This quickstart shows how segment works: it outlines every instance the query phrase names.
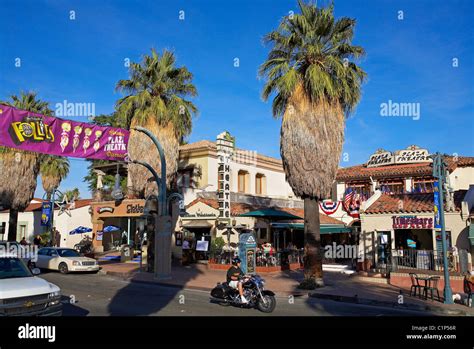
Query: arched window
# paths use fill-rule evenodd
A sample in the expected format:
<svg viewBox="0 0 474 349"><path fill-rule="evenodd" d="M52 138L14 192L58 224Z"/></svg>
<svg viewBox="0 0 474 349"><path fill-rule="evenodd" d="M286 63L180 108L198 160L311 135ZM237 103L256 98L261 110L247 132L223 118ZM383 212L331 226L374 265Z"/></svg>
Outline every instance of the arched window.
<svg viewBox="0 0 474 349"><path fill-rule="evenodd" d="M249 174L248 172L243 170L239 170L238 173L238 192L241 193L248 193L249 191Z"/></svg>
<svg viewBox="0 0 474 349"><path fill-rule="evenodd" d="M255 177L255 194L258 195L262 195L266 194L266 178L264 174L258 173L257 173Z"/></svg>

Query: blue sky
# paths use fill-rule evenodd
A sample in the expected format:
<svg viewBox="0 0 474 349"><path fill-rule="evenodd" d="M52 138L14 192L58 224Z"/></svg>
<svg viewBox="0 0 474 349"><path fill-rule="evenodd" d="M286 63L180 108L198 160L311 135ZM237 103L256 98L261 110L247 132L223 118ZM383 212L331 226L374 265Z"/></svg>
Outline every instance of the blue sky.
<svg viewBox="0 0 474 349"><path fill-rule="evenodd" d="M0 101L22 90L33 90L53 105L64 101L96 104L96 114L113 112L115 101L121 96L113 90L116 82L129 76L123 60L137 61L153 47L159 50L165 48L174 50L179 65L185 65L193 73L199 96L194 100L199 109L189 141L212 139L224 129L236 136L238 146L272 156L279 156L279 130L281 121L272 118L270 102L264 103L260 97L263 82L257 78L257 68L265 59L269 49L262 44L262 36L277 26L281 17L296 9L296 1L271 0L213 1L182 0L172 1L116 1L0 0L2 27L0 34ZM368 54L360 63L368 74L361 102L356 111L347 121L343 166L364 163L376 149L398 150L414 144L436 151L474 156L474 88L473 11L471 1L412 0L376 1L335 0L335 15L354 17L358 21L354 43L364 46ZM419 103L421 113L418 121L410 117L380 116L380 104L390 101L404 103ZM86 164L83 160L71 159L71 173L62 185L62 190L78 186L83 197L89 197L86 184L82 182ZM21 58L21 67L15 67L15 58ZM75 11L75 20L70 20L70 11ZM458 67L453 67L453 58L458 59ZM36 196L43 195L40 184ZM87 121L85 117L74 117L75 120ZM234 66L235 58L239 59L239 67ZM180 11L184 11L184 20L180 20ZM403 20L398 18L403 10Z"/></svg>

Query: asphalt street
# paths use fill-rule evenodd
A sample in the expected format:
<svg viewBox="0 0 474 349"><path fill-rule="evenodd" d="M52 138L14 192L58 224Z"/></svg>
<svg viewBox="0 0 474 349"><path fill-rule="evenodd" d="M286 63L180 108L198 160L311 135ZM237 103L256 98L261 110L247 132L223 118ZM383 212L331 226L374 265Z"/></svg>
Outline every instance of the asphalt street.
<svg viewBox="0 0 474 349"><path fill-rule="evenodd" d="M217 316L269 316L254 309L246 309L230 306L224 306L210 302L209 292L156 285L132 282L99 274L69 274L65 275L55 272L45 272L39 276L59 286L63 293L64 316ZM303 296L293 298L277 297L277 307L271 316L414 316L433 315L428 313L354 304L327 300L321 300Z"/></svg>

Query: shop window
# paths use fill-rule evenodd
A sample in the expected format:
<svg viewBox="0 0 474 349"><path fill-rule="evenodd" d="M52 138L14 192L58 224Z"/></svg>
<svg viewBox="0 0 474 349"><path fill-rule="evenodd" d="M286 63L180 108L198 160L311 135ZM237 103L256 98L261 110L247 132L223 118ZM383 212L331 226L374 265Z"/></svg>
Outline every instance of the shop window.
<svg viewBox="0 0 474 349"><path fill-rule="evenodd" d="M248 193L249 185L249 174L247 171L241 170L239 171L238 172L238 192L241 193Z"/></svg>
<svg viewBox="0 0 474 349"><path fill-rule="evenodd" d="M177 187L181 189L184 188L194 188L193 177L194 173L194 169L192 168L188 168L184 169L178 170L177 183Z"/></svg>
<svg viewBox="0 0 474 349"><path fill-rule="evenodd" d="M266 194L266 179L265 175L258 173L255 178L255 194L258 195L262 195Z"/></svg>
<svg viewBox="0 0 474 349"><path fill-rule="evenodd" d="M368 182L350 182L352 183L347 183L346 187L348 188L352 188L356 193L360 195L364 198L367 199L372 195L371 188L371 184Z"/></svg>
<svg viewBox="0 0 474 349"><path fill-rule="evenodd" d="M405 192L404 185L404 181L401 179L397 180L383 181L380 181L380 190L385 194L402 194Z"/></svg>
<svg viewBox="0 0 474 349"><path fill-rule="evenodd" d="M1 222L0 225L0 240L7 240L4 237L4 236L6 233L6 222Z"/></svg>
<svg viewBox="0 0 474 349"><path fill-rule="evenodd" d="M432 178L415 178L412 183L412 186L411 191L414 193L430 193L434 191L434 179Z"/></svg>

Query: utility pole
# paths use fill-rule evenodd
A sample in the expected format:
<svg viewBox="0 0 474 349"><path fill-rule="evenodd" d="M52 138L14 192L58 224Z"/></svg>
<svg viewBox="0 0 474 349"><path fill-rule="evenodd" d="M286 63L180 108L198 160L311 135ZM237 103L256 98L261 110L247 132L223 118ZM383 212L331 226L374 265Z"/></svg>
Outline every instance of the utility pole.
<svg viewBox="0 0 474 349"><path fill-rule="evenodd" d="M443 263L444 275L444 304L453 304L452 291L450 284L449 270L448 268L447 247L445 226L444 207L444 186L446 182L446 168L447 166L442 155L438 152L433 155L433 176L438 179L437 185L438 186L434 188L435 192L437 190L439 194L439 222L441 226L442 250Z"/></svg>

